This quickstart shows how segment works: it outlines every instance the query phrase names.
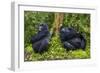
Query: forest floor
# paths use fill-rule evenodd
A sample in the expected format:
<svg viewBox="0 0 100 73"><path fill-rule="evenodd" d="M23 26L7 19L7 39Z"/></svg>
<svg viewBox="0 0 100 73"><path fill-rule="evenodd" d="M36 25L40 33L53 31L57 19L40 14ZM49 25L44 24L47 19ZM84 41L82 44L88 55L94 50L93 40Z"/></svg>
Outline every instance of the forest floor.
<svg viewBox="0 0 100 73"><path fill-rule="evenodd" d="M53 36L51 39L50 43L48 47L48 51L44 52L43 54L35 53L32 48L32 45L31 44L24 49L24 61L36 61L51 60L59 60L74 59L86 59L90 58L90 45L88 44L86 45L86 49L84 52L82 49L78 49L73 51L72 50L68 51L65 50L67 49L64 49L60 40L59 36Z"/></svg>

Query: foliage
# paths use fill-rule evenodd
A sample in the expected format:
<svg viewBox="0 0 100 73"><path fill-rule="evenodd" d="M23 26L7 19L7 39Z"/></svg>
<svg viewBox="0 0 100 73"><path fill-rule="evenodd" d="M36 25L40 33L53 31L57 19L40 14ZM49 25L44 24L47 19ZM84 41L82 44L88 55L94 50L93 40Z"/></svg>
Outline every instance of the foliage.
<svg viewBox="0 0 100 73"><path fill-rule="evenodd" d="M24 35L25 41L24 39L25 45L25 47L30 44L30 40L31 36L37 33L37 29L39 24L41 23L45 23L46 22L48 24L52 24L54 19L54 13L42 12L35 12L29 11L25 11L24 18L25 27L24 25L24 31L25 37ZM51 26L53 25L49 25L49 28L53 27Z"/></svg>
<svg viewBox="0 0 100 73"><path fill-rule="evenodd" d="M43 53L44 54L35 53L32 49L32 44L30 42L30 38L31 36L36 34L37 32L37 28L40 23L48 23L49 29L52 29L54 20L54 14L56 13L50 12L41 12L29 11L25 11L24 14L24 24L25 22L24 27L24 46L25 44L24 49L24 60L26 61L30 61L45 60L56 60L61 59L59 60L68 59L85 59L90 58L90 14L86 14L72 13L64 13L64 16L63 25L67 27L73 27L78 31L84 33L85 36L87 41L86 46L86 51L84 51L80 49L72 51L66 51L63 47L61 42L60 39L59 35L54 35L51 39L50 43L48 47L48 51Z"/></svg>
<svg viewBox="0 0 100 73"><path fill-rule="evenodd" d="M63 48L59 38L59 36L55 36L52 38L51 39L48 51L42 54L36 53L32 50L32 45L30 45L24 49L26 50L24 51L27 51L27 53L25 53L25 61L30 61L45 60L58 60L61 59L59 60L68 59L85 59L90 57L90 52L89 48L91 47L87 46L86 47L86 51L81 50L81 49L73 51L67 51Z"/></svg>

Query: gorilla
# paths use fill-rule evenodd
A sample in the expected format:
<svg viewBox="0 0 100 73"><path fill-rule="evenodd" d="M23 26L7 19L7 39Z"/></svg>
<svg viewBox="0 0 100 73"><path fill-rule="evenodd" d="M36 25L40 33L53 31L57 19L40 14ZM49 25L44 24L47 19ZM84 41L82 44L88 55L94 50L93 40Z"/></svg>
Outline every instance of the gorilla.
<svg viewBox="0 0 100 73"><path fill-rule="evenodd" d="M80 33L75 30L74 28L70 27L65 27L61 26L60 29L60 36L61 42L62 42L65 49L67 50L71 50L80 49L80 48L84 50L85 50L86 44L86 40L84 36Z"/></svg>
<svg viewBox="0 0 100 73"><path fill-rule="evenodd" d="M32 36L31 39L32 47L34 51L34 52L39 53L43 53L43 52L48 50L47 46L49 45L50 35L49 31L48 26L47 24L40 24L38 29L38 33L37 34Z"/></svg>

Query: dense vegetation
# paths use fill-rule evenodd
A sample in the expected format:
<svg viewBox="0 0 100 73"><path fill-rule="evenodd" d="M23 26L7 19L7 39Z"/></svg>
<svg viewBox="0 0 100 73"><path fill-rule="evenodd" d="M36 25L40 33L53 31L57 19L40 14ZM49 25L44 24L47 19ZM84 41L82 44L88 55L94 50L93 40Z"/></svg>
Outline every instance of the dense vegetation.
<svg viewBox="0 0 100 73"><path fill-rule="evenodd" d="M90 58L90 14L86 14L72 13L64 13L63 23L62 24L66 27L74 27L77 31L82 32L83 32L86 38L86 51L84 51L80 49L73 51L66 51L62 46L59 35L55 35L52 37L48 48L49 48L48 51L43 53L44 54L35 53L32 48L32 43L31 45L30 40L31 36L36 34L37 32L37 28L40 23L47 23L49 27L50 31L52 31L50 30L54 27L55 13L51 12L37 12L29 11L25 11L24 14L24 24L25 22L24 26L25 24L24 29L24 60L26 61L30 61L45 60L54 60L61 59L59 60L66 59L83 59Z"/></svg>

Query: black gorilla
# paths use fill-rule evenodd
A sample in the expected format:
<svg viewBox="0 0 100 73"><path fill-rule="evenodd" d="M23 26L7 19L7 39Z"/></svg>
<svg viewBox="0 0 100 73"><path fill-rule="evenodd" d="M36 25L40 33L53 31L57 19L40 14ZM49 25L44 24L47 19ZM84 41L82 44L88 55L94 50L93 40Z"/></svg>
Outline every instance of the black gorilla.
<svg viewBox="0 0 100 73"><path fill-rule="evenodd" d="M32 46L33 50L37 53L42 53L47 50L47 46L49 45L50 33L49 32L48 25L46 24L40 24L38 29L39 29L38 33L36 35L32 36L31 40L32 44Z"/></svg>
<svg viewBox="0 0 100 73"><path fill-rule="evenodd" d="M69 50L73 50L81 48L84 50L85 50L86 44L86 40L84 36L72 28L70 27L66 28L68 27L63 27L63 25L60 29L60 37L62 42L65 49Z"/></svg>

